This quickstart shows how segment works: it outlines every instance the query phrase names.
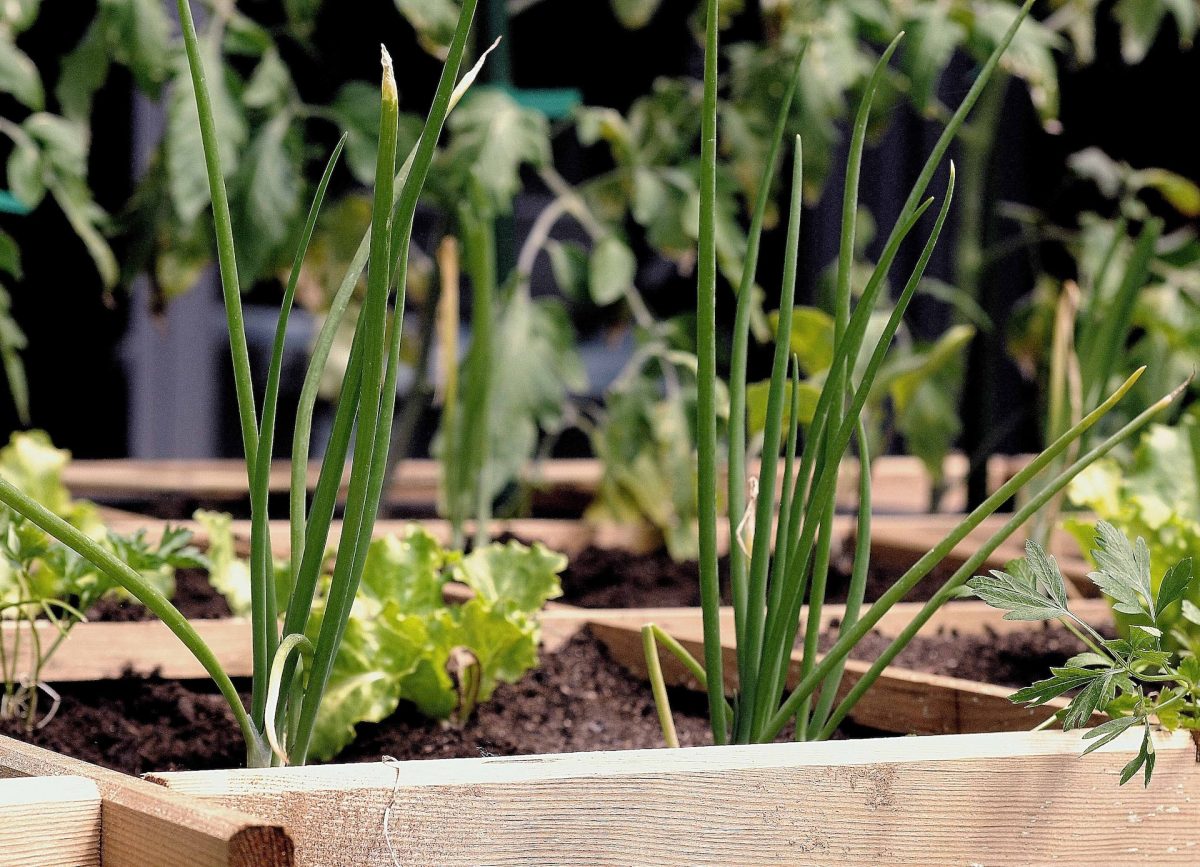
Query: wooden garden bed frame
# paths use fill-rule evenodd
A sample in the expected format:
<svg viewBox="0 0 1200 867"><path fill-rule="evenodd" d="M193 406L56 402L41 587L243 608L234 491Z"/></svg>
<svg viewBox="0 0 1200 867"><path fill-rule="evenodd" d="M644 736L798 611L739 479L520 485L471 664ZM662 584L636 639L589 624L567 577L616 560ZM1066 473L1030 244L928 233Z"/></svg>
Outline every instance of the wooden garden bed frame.
<svg viewBox="0 0 1200 867"><path fill-rule="evenodd" d="M851 717L860 724L890 732L933 734L1019 730L1030 729L1063 703L1032 710L1010 703L1010 689L965 679L917 672L891 665L858 704ZM79 623L42 671L49 683L114 679L129 673L185 680L207 678L203 669L161 621ZM702 655L702 614L697 608L638 609L583 609L554 604L542 613L543 642L552 651L581 629L588 628L605 643L616 660L637 674L646 674L640 628L654 621L696 655ZM192 622L231 677L248 677L252 672L250 625L245 617ZM931 635L947 628L974 635L1028 628L1027 624L1002 620L1000 613L979 602L964 601L949 603L926 624L921 634ZM906 602L894 607L877 627L883 635L893 635L909 621L920 605ZM722 609L722 633L730 688L735 685L732 609ZM687 671L670 654L662 654L663 673L669 684L697 688ZM1108 613L1103 601L1081 601L1078 611L1092 622L1103 623ZM868 663L848 659L842 686L843 695L869 667ZM842 616L844 607L830 604L823 609L823 627ZM0 623L0 637L10 649L18 624ZM788 683L798 682L799 652L795 653ZM54 636L52 625L41 624L43 643ZM20 644L26 654L31 644L27 638Z"/></svg>
<svg viewBox="0 0 1200 867"><path fill-rule="evenodd" d="M244 462L234 459L176 460L76 460L64 469L63 480L75 496L118 501L138 500L239 501L249 496ZM534 489L535 507L545 512L578 517L594 495L602 475L602 464L594 459L551 459L532 465L525 474ZM928 510L930 487L929 477L918 459L906 456L887 456L876 459L873 472L873 497L876 510L882 513L924 513ZM394 507L431 512L437 500L440 469L435 460L411 459L401 463L389 488L386 502ZM947 458L942 512L962 511L966 503L965 485L968 463L964 455L955 453ZM997 456L988 461L989 488L994 490L1022 466L1026 456ZM857 466L848 461L839 483L839 498L845 505L855 501ZM290 482L290 463L275 461L270 474L270 487L273 493L287 492ZM309 487L315 486L320 464L312 463L307 474Z"/></svg>
<svg viewBox="0 0 1200 867"><path fill-rule="evenodd" d="M323 766L308 768L152 774L145 782L0 738L0 776L66 776L68 782L33 784L16 796L16 816L71 814L53 828L62 845L100 852L101 864L288 864L318 864L514 864L555 862L689 864L702 862L859 864L871 859L890 864L971 863L1194 863L1200 838L1200 779L1195 746L1187 735L1160 736L1153 787L1117 786L1118 772L1137 750L1136 732L1083 759L1077 734L1023 732L1051 711L1019 709L1007 700L1007 689L890 668L857 707L853 719L868 726L920 733L981 730L990 733L822 743ZM185 679L204 674L159 622L79 624L46 674L57 679L118 676L128 663ZM643 665L639 626L651 619L695 651L701 639L698 609L585 610L555 605L542 614L544 640L552 648L588 625L620 661L637 671ZM964 633L1024 628L978 602L951 602L925 629L952 628ZM233 619L200 624L234 676L250 671L248 623ZM896 607L879 626L886 635L907 622L915 606ZM688 673L664 655L664 673L671 683L688 684ZM101 822L98 840L89 780L99 793ZM846 667L845 690L867 666L851 661ZM1080 611L1098 620L1104 603L1084 600ZM22 835L22 844L39 853L36 836ZM732 612L725 611L723 634L732 635ZM839 606L827 606L825 620L841 616ZM0 790L0 825L6 816Z"/></svg>
<svg viewBox="0 0 1200 867"><path fill-rule="evenodd" d="M1116 784L1120 770L1137 752L1140 734L1132 731L1083 759L1076 733L1010 733L492 758L395 762L274 769L155 774L152 780L211 803L253 812L291 829L298 864L436 865L560 863L687 865L706 863L749 864L1059 864L1089 866L1100 864L1195 865L1200 847L1200 776L1194 743L1186 733L1156 736L1157 763L1151 788Z"/></svg>
<svg viewBox="0 0 1200 867"><path fill-rule="evenodd" d="M1031 711L1011 704L1006 688L889 667L856 708L851 719L869 727L927 737L822 743L643 751L158 774L141 781L0 737L0 779L0 802L0 846L7 823L52 816L50 837L18 833L18 863L47 864L46 853L80 864L507 864L551 862L691 864L700 862L929 864L934 863L1196 863L1200 852L1200 781L1196 746L1186 734L1156 736L1158 762L1151 790L1116 785L1119 771L1138 749L1136 732L1081 760L1078 735L1027 731L1064 702ZM160 622L79 624L43 673L49 682L120 677L127 670L181 679L204 678L203 670ZM703 647L699 609L581 609L551 604L542 615L543 640L553 650L586 626L634 673L645 674L640 627L654 621L696 654ZM949 627L967 635L1027 628L978 602L949 603L921 631L927 635ZM233 618L196 624L233 677L251 671L248 621ZM572 554L597 541L596 531L572 521L498 522L492 530L543 540ZM944 533L943 518L876 517L875 553L911 550L916 532ZM879 632L894 635L919 606L902 603L879 623ZM696 688L685 668L663 653L663 671L668 683ZM156 528L161 523L136 515L109 513L114 529ZM734 678L732 611L722 611L727 678ZM1081 600L1073 605L1089 622L1103 622L1108 610L1101 600ZM841 689L845 693L869 666L850 660ZM842 606L825 607L823 624L842 616ZM410 521L380 522L378 532L394 532ZM444 522L421 522L436 535L448 535ZM234 535L245 544L249 526L237 523ZM0 625L0 640L11 641L12 623ZM839 536L851 539L851 521L839 523ZM1002 547L991 566L1014 554ZM967 557L970 538L952 556ZM609 543L630 547L618 533Z"/></svg>

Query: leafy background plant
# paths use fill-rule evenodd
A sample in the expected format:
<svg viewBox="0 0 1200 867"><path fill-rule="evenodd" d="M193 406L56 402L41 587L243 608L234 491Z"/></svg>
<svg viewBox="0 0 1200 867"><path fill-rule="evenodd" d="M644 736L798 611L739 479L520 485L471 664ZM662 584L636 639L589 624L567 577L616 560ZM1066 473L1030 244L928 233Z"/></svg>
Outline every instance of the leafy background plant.
<svg viewBox="0 0 1200 867"><path fill-rule="evenodd" d="M584 231L581 239L564 232L545 241L551 272L575 321L600 316L638 348L689 353L691 346L672 337L690 326L661 284L662 265L685 279L694 259L698 90L693 76L672 73L627 107L590 106L552 124L504 87L475 95L513 136L479 135L487 127L463 105L462 128L451 131L426 198L433 229L409 268L414 297L429 318L439 289L432 256L442 236L466 237L457 208L468 183L488 184L495 220L507 220L514 194L547 194ZM811 201L820 195L848 113L886 36L903 26L911 35L878 91L870 136L876 142L913 115L944 118L946 96L960 93L963 68L985 56L1011 3L1001 2L766 2L755 13L731 3L723 17L730 44L718 122L733 159L720 172L720 260L726 277L736 278L748 207L770 124L771 105L802 39L810 40L799 97L788 118L788 132L806 136L806 190ZM340 130L348 132L347 155L357 183L370 183L375 95L365 80L312 88L304 55L329 54L317 38L328 3L214 4L202 27L205 49L223 71L213 81L235 221L245 227L267 213L274 218L239 253L244 280L268 294L289 253L316 170L314 153ZM59 74L43 63L42 105L87 140L97 88L126 74L142 94L165 104L166 133L136 194L110 218L93 221L117 247L122 281L145 269L164 300L186 289L213 259L197 145L180 108L187 103L177 38L160 5L142 0L104 0ZM488 410L516 433L492 443L488 488L515 509L523 504L521 461L551 448L556 433L583 418L594 451L612 451L616 420L601 407L563 408L562 397L583 388L561 307L534 292L533 270L510 277L500 248L493 302L517 336L531 336L567 375L541 378L536 393L494 395ZM1018 40L988 101L1002 104L1005 90L1021 89L1048 128L1059 119L1061 66L1092 62L1104 28L1115 20L1126 63L1143 60L1157 38L1189 44L1197 25L1187 4L1051 4ZM960 174L964 205L981 202L978 219L965 214L957 268L944 283L928 285L927 307L949 297L951 313L920 314L912 326L913 352L926 353L947 326L977 328L972 350L988 336L977 310L979 257L989 196L971 193L970 178L987 176L987 152L997 135L999 109L963 135ZM890 396L880 401L880 431L892 431L933 468L961 425L955 410L962 377L979 363L955 358L901 409ZM636 399L642 419L686 415L686 390L669 387L676 360L638 369L647 386L630 389L631 377L621 377L623 414ZM379 7L396 10L416 29L422 46L436 57L459 4L450 0L399 0ZM343 227L366 216L359 189L335 189L313 249L334 264L345 254ZM621 0L610 5L617 21L646 32L683 31L684 4ZM32 99L22 47L42 5L24 0L2 29L17 69L10 91ZM611 478L593 515L632 515L631 503L663 502L661 485L630 493L630 480ZM672 430L632 444L651 479L664 476L681 458L661 448ZM669 538L695 518L689 495L675 492L666 511L646 516ZM0 351L13 377L22 340L16 324L0 315ZM518 60L534 53L522 39L521 22L556 5L515 3L513 51ZM560 154L577 142L589 146L584 175L565 182ZM319 259L302 280L300 299L320 315L328 301L319 291ZM415 383L433 392L420 351L408 355ZM473 177L462 158L472 154L493 162ZM768 322L759 314L754 334L769 341ZM63 155L53 164L78 168L78 157ZM412 123L403 122L400 145L411 140ZM767 226L778 224L775 189Z"/></svg>
<svg viewBox="0 0 1200 867"><path fill-rule="evenodd" d="M41 672L75 624L84 621L89 610L107 595L126 595L118 585L89 562L8 508L0 505L0 621L18 624L0 640L0 678L3 682L3 694L0 698L0 719L22 718L28 731L50 719L58 706L57 694L42 680ZM147 582L166 595L173 593L175 569L204 567L209 563L191 543L190 530L166 527L158 541L150 540L143 529L123 536L106 529L97 506L88 501L73 499L62 481L62 473L71 456L66 451L55 448L43 432L16 433L0 451L0 476L100 543L135 569ZM43 641L38 630L39 623L50 623L56 630L52 641ZM44 715L39 712L38 692L44 692L53 702ZM22 654L22 644L32 649ZM29 660L28 671L21 667Z"/></svg>

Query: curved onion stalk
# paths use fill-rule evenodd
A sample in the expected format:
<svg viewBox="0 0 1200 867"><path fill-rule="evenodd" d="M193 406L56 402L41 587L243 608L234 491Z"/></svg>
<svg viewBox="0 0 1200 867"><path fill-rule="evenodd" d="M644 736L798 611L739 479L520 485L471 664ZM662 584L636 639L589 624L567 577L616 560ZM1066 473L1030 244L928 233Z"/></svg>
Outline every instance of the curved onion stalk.
<svg viewBox="0 0 1200 867"><path fill-rule="evenodd" d="M657 648L654 623L642 627L643 652L646 661L648 674L664 740L668 747L676 748L680 746L670 707L669 700Z"/></svg>
<svg viewBox="0 0 1200 867"><path fill-rule="evenodd" d="M216 236L219 271L230 341L236 396L249 482L253 481L253 460L257 453L258 432L236 257L229 204L217 146L217 131L196 31L189 0L176 0L201 133Z"/></svg>
<svg viewBox="0 0 1200 867"><path fill-rule="evenodd" d="M284 679L289 665L294 665L294 659L301 657L311 661L314 651L312 644L304 634L294 633L285 637L280 643L271 667L266 702L266 738L273 752L284 764L288 764L289 760L284 743L279 736L279 725L277 721L281 716L279 700L282 692Z"/></svg>

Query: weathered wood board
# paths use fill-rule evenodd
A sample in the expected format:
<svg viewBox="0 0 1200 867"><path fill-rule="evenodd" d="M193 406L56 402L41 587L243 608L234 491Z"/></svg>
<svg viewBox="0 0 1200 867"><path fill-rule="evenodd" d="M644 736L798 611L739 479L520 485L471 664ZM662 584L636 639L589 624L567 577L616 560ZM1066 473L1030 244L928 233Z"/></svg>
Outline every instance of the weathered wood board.
<svg viewBox="0 0 1200 867"><path fill-rule="evenodd" d="M1121 768L1137 751L1140 734L1133 731L1085 758L1077 734L1042 732L931 737L415 762L153 775L157 782L212 802L260 813L292 830L299 864L411 865L650 864L928 865L1107 864L1195 865L1200 859L1200 789L1195 746L1186 734L1156 736L1158 762L1150 789L1116 783Z"/></svg>

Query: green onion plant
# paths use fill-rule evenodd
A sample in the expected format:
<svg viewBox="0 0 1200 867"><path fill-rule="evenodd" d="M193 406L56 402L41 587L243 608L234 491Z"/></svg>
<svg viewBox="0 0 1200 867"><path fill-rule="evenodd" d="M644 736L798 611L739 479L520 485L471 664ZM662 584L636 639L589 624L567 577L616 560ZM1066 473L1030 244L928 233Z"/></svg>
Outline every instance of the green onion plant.
<svg viewBox="0 0 1200 867"><path fill-rule="evenodd" d="M251 546L253 664L252 695L246 705L211 649L182 614L128 564L1 479L0 501L89 560L153 611L197 657L228 702L245 739L248 767L306 761L316 718L361 577L383 488L395 399L409 248L415 210L447 115L471 80L470 73L456 86L478 0L464 0L431 107L417 143L398 171L396 167L398 99L390 58L383 52L382 94L372 223L336 294L315 345L298 406L293 443L290 506L291 566L283 599L277 596L267 509L270 462L273 451L284 339L301 265L343 143L338 143L319 184L298 246L279 317L261 411L256 408L243 317L233 231L205 69L188 0L176 0L196 99L211 195L240 422L251 494L252 533ZM313 412L320 380L338 327L365 267L368 283L319 476L311 501L307 498L306 479ZM324 614L315 643L305 636L348 456L350 461L348 490Z"/></svg>
<svg viewBox="0 0 1200 867"><path fill-rule="evenodd" d="M946 191L915 265L905 281L877 346L864 346L866 329L902 243L915 231L934 201L924 196L945 153L1031 7L1026 1L937 141L884 244L879 260L856 300L851 281L860 166L873 97L903 33L884 50L867 84L853 126L846 169L836 290L834 358L800 445L800 420L794 362L789 364L788 343L797 269L803 159L795 159L786 254L764 434L764 449L752 503L745 495L747 329L761 223L762 198L755 212L734 322L727 465L731 595L733 604L738 688L731 701L725 697L717 545L717 485L722 467L717 447L716 195L717 143L716 137L718 0L707 0L697 287L699 559L704 633L704 661L692 660L676 642L665 643L705 684L715 744L770 742L793 723L797 740L828 738L882 671L942 604L963 592L962 585L994 550L1086 466L1138 430L1180 393L1173 392L1064 468L982 545L943 585L842 700L836 703L845 662L857 643L967 535L1090 430L1133 387L1140 370L1060 436L908 570L871 606L862 612L869 557L871 491L861 410L945 224L954 190L954 169L950 166ZM847 606L836 643L818 660L816 645L829 572L835 497L839 466L855 441L860 467L859 525ZM783 105L759 190L769 190L787 111ZM801 631L804 636L800 683L786 690L791 652ZM663 632L650 625L644 633L647 654L655 657ZM781 494L776 498L780 473L779 443L785 443ZM860 377L852 375L863 352L867 360ZM657 700L664 704L666 693L655 683ZM669 709L660 707L660 718L669 722Z"/></svg>

